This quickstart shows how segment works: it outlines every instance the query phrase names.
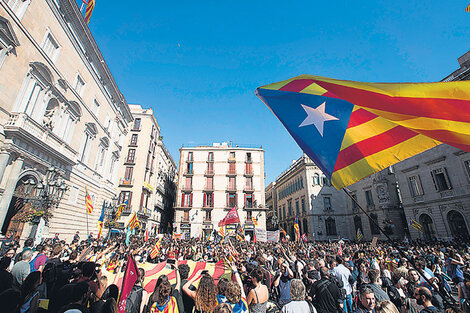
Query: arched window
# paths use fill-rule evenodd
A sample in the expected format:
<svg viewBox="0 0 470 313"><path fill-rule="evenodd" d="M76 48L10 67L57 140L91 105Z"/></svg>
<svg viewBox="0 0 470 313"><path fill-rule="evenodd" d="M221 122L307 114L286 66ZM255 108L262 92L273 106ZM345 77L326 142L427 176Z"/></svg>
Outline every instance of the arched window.
<svg viewBox="0 0 470 313"><path fill-rule="evenodd" d="M419 221L423 228L424 234L425 239L428 240L435 238L435 233L434 224L432 219L429 215L425 214L423 214L419 217Z"/></svg>
<svg viewBox="0 0 470 313"><path fill-rule="evenodd" d="M0 69L3 64L7 56L12 53L16 55L15 47L19 46L19 42L11 26L10 22L6 19L0 16Z"/></svg>
<svg viewBox="0 0 470 313"><path fill-rule="evenodd" d="M53 77L49 69L43 64L39 62L29 63L31 68L26 78L17 100L14 111L19 112L23 112L27 114L32 118L38 122L41 123L46 110L47 104L49 103L50 95L46 93L47 89L53 86Z"/></svg>
<svg viewBox="0 0 470 313"><path fill-rule="evenodd" d="M447 217L449 225L452 235L454 239L467 241L469 236L467 227L464 218L461 213L455 210L453 210L448 213Z"/></svg>
<svg viewBox="0 0 470 313"><path fill-rule="evenodd" d="M323 173L321 177L322 181L323 182L321 182L323 186L329 186L329 181L327 177L326 177Z"/></svg>
<svg viewBox="0 0 470 313"><path fill-rule="evenodd" d="M335 220L335 219L331 217L327 217L329 218L325 219L326 235L328 236L332 236L337 235Z"/></svg>

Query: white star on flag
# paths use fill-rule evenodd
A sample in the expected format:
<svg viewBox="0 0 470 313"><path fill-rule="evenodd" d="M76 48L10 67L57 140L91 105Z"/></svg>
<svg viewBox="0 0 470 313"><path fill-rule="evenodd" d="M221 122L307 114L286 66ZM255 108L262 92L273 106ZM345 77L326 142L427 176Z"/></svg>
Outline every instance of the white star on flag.
<svg viewBox="0 0 470 313"><path fill-rule="evenodd" d="M326 102L324 102L316 108L314 108L301 104L302 108L304 109L307 114L307 116L303 122L298 127L302 127L314 124L317 129L322 137L323 137L324 122L334 120L339 120L339 119L325 112L325 108Z"/></svg>

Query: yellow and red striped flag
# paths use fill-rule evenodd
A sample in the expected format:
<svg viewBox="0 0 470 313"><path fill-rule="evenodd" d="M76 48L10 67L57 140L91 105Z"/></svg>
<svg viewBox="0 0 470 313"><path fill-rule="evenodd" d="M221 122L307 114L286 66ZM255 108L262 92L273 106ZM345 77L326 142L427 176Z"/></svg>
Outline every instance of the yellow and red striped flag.
<svg viewBox="0 0 470 313"><path fill-rule="evenodd" d="M88 215L89 213L90 215L93 211L93 206L91 198L87 188L86 186L85 188L86 193L85 198L85 202Z"/></svg>
<svg viewBox="0 0 470 313"><path fill-rule="evenodd" d="M224 226L222 226L219 230L219 232L218 232L221 237L225 237L225 233Z"/></svg>
<svg viewBox="0 0 470 313"><path fill-rule="evenodd" d="M87 4L86 10L85 13L85 22L88 23L89 23L91 16L95 6L95 0L89 0Z"/></svg>
<svg viewBox="0 0 470 313"><path fill-rule="evenodd" d="M252 219L254 226L258 226L258 221L256 217L252 217Z"/></svg>
<svg viewBox="0 0 470 313"><path fill-rule="evenodd" d="M130 229L128 230L133 230L135 228L139 228L140 226L140 224L137 218L136 212L135 211L132 217L129 221L126 227Z"/></svg>
<svg viewBox="0 0 470 313"><path fill-rule="evenodd" d="M465 11L468 13L470 12L470 4L466 7Z"/></svg>
<svg viewBox="0 0 470 313"><path fill-rule="evenodd" d="M162 238L164 237L160 237L156 244L155 243L155 247L151 250L150 255L151 259L153 259L157 257L160 250Z"/></svg>

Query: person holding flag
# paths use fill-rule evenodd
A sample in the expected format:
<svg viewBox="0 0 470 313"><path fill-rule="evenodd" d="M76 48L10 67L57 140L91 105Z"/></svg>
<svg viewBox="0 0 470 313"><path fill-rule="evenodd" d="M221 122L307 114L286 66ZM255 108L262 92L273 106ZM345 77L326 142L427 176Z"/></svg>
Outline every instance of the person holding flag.
<svg viewBox="0 0 470 313"><path fill-rule="evenodd" d="M295 233L296 236L295 241L301 240L300 239L300 232L297 216L296 214L295 219L294 225Z"/></svg>

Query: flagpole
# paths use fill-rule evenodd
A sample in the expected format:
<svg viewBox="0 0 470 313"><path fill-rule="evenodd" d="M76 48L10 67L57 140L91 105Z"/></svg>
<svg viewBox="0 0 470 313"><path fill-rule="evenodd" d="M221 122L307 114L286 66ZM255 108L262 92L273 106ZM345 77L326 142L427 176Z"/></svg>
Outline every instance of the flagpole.
<svg viewBox="0 0 470 313"><path fill-rule="evenodd" d="M90 243L89 233L88 224L88 210L86 213L86 225L87 237L87 241L89 245Z"/></svg>
<svg viewBox="0 0 470 313"><path fill-rule="evenodd" d="M398 250L399 254L409 262L412 266L429 285L429 287L433 285L429 279L425 276L422 270L416 267L415 261L410 258L399 246L395 245L393 241L389 236L367 212L350 193L346 188L341 188L347 195L365 215L366 215L370 222L376 226L384 235L390 242L393 247ZM452 307L459 308L454 298L447 293L442 290L437 289L438 293L442 296L443 300L448 302Z"/></svg>

